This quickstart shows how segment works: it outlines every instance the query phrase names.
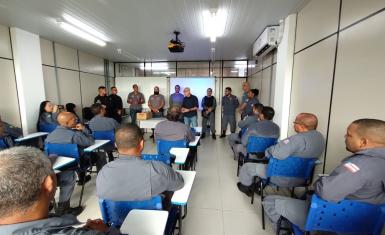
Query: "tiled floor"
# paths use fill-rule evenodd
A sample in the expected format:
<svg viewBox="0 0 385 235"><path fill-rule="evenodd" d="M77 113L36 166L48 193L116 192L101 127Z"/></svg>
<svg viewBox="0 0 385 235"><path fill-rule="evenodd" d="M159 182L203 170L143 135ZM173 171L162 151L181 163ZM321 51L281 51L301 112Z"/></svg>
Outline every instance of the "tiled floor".
<svg viewBox="0 0 385 235"><path fill-rule="evenodd" d="M197 174L190 196L189 203L188 215L184 221L183 232L187 235L239 235L274 234L269 223L266 227L266 231L261 229L260 204L257 197L256 202L251 206L250 199L238 191L236 184L237 183L236 170L236 163L233 159L231 150L228 145L227 140L219 138L215 141L210 138L203 139L199 148L198 159L198 163L196 168ZM79 221L85 221L89 218L101 218L95 187L95 179L94 175L92 181L86 185L83 203L86 207L84 211L79 217ZM144 153L156 153L155 145L151 141L146 140ZM80 187L76 187L72 201L73 205L78 199L80 191Z"/></svg>

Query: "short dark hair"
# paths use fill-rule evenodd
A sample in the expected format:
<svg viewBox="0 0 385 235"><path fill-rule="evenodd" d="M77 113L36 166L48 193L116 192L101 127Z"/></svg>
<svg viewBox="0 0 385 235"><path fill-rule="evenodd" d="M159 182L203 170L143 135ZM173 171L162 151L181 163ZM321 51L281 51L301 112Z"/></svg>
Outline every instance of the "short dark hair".
<svg viewBox="0 0 385 235"><path fill-rule="evenodd" d="M180 120L181 115L181 111L179 107L180 106L172 106L172 107L168 109L166 117L169 121L173 121L176 122Z"/></svg>
<svg viewBox="0 0 385 235"><path fill-rule="evenodd" d="M359 119L352 122L352 124L358 125L357 126L357 131L360 136L369 138L376 141L377 142L383 144L385 144L385 121L377 119L363 118L365 119Z"/></svg>
<svg viewBox="0 0 385 235"><path fill-rule="evenodd" d="M261 113L263 114L264 118L268 120L272 120L274 118L275 112L273 108L268 106L264 106Z"/></svg>
<svg viewBox="0 0 385 235"><path fill-rule="evenodd" d="M93 115L97 115L101 113L103 106L101 104L97 103L93 104L91 107L91 111Z"/></svg>
<svg viewBox="0 0 385 235"><path fill-rule="evenodd" d="M259 95L259 90L257 89L251 89L250 91L253 93L255 97Z"/></svg>
<svg viewBox="0 0 385 235"><path fill-rule="evenodd" d="M113 90L111 89L117 89L115 88L117 87L113 86L109 89Z"/></svg>
<svg viewBox="0 0 385 235"><path fill-rule="evenodd" d="M121 148L129 149L137 147L143 139L143 134L141 130L136 124L129 123L123 125L116 130L115 135L115 142L118 149Z"/></svg>
<svg viewBox="0 0 385 235"><path fill-rule="evenodd" d="M225 90L229 90L231 92L232 91L231 87L226 87Z"/></svg>
<svg viewBox="0 0 385 235"><path fill-rule="evenodd" d="M106 87L104 86L100 86L99 85L98 90L102 89L106 89Z"/></svg>
<svg viewBox="0 0 385 235"><path fill-rule="evenodd" d="M257 111L258 110L259 113L261 113L263 109L264 105L261 103L256 103L253 105L253 109L254 107Z"/></svg>

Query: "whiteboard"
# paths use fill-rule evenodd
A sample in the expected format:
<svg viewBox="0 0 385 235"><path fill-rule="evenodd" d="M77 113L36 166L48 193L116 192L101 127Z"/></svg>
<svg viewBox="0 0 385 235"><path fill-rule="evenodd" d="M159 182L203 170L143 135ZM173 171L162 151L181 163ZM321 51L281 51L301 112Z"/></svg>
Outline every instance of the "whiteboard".
<svg viewBox="0 0 385 235"><path fill-rule="evenodd" d="M169 82L167 77L115 77L115 85L118 90L118 94L122 99L124 108L128 108L129 106L127 102L127 97L129 93L133 91L132 85L137 84L141 93L145 96L145 104L143 104L143 108L148 109L147 103L149 98L153 93L153 87L158 86L160 90L160 94L165 95L166 107L167 107L169 96L168 84Z"/></svg>
<svg viewBox="0 0 385 235"><path fill-rule="evenodd" d="M217 102L218 100L216 92L215 79L214 77L177 77L173 78L170 78L170 94L175 93L175 88L174 90L175 85L179 85L181 88L181 92L183 95L183 90L185 87L189 87L192 95L198 96L197 97L199 102L200 110L201 108L201 102L203 98L207 93L207 89L210 88L213 90L213 95L217 98Z"/></svg>

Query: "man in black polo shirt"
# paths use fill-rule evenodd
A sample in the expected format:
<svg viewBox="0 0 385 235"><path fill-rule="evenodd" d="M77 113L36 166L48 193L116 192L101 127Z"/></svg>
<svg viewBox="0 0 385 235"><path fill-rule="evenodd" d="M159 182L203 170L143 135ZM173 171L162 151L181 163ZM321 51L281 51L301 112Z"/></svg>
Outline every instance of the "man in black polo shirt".
<svg viewBox="0 0 385 235"><path fill-rule="evenodd" d="M110 117L109 107L110 109L110 104L109 97L107 95L107 91L105 86L99 86L98 89L98 97L97 95L94 99L94 103L97 103L103 105L107 112L106 116Z"/></svg>
<svg viewBox="0 0 385 235"><path fill-rule="evenodd" d="M184 97L182 105L182 111L184 119L184 122L187 126L192 127L197 127L197 112L199 105L197 97L191 94L190 89L191 88L186 87L184 90Z"/></svg>

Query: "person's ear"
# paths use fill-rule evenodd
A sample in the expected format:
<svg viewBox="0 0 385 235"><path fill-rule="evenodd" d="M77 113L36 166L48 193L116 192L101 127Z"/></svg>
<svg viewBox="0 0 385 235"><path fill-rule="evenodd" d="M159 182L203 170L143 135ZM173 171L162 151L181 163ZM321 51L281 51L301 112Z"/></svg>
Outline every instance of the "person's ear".
<svg viewBox="0 0 385 235"><path fill-rule="evenodd" d="M56 191L57 185L57 181L55 173L50 175L46 176L42 184L42 192L47 195L47 196L49 199L53 199L54 196Z"/></svg>
<svg viewBox="0 0 385 235"><path fill-rule="evenodd" d="M366 147L368 144L368 139L364 138L361 138L360 141L360 145L361 149L362 147Z"/></svg>
<svg viewBox="0 0 385 235"><path fill-rule="evenodd" d="M139 144L139 146L138 146L140 151L142 151L144 147L144 139L142 139Z"/></svg>

